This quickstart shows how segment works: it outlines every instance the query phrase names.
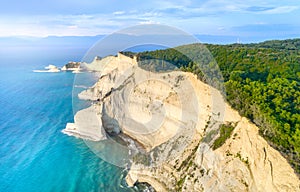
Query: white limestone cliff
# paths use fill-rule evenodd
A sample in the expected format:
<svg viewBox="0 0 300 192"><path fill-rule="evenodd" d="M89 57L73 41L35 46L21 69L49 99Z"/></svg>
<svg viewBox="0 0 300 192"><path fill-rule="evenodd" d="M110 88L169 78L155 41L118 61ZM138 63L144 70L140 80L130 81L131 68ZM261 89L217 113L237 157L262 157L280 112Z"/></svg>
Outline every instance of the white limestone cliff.
<svg viewBox="0 0 300 192"><path fill-rule="evenodd" d="M91 71L97 71L101 73L98 82L92 87L80 93L79 98L93 101L94 105L89 108L78 112L75 116L75 123L68 125L64 132L75 136L96 141L106 139L106 133L115 134L124 133L142 145L147 152L155 151L156 156L151 165L139 161L133 160L130 170L126 178L127 183L132 186L137 182L146 182L153 186L157 191L300 191L300 181L287 161L260 136L257 127L246 119L242 117L225 102L221 94L215 89L197 79L193 74L176 71L164 73L154 73L140 69L135 58L130 58L118 53L117 57L111 56L101 59L95 59L93 63L87 65L86 68ZM236 125L232 135L222 146L215 150L210 147L214 140L218 135L218 125L229 123ZM171 157L170 152L175 149L165 143L172 142L179 145L176 155ZM182 137L190 138L189 142L182 143ZM88 117L88 124L83 123ZM158 150L163 146L163 150Z"/></svg>

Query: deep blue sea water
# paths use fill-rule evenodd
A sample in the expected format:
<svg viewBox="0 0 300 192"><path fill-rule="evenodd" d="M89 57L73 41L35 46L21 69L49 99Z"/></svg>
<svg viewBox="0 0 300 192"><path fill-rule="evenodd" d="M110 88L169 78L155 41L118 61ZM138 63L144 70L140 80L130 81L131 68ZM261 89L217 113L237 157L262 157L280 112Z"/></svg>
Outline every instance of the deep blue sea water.
<svg viewBox="0 0 300 192"><path fill-rule="evenodd" d="M5 192L18 192L77 191L81 192L90 191L106 191L110 192L125 191L136 191L136 189L127 188L124 183L124 177L125 173L122 169L105 162L91 152L82 140L62 134L61 131L65 126L67 122L73 122L72 99L72 87L74 78L74 74L66 72L56 73L35 73L31 70L40 69L50 64L62 66L70 60L75 60L80 61L86 50L82 49L54 48L39 48L35 47L7 48L0 48L0 191Z"/></svg>

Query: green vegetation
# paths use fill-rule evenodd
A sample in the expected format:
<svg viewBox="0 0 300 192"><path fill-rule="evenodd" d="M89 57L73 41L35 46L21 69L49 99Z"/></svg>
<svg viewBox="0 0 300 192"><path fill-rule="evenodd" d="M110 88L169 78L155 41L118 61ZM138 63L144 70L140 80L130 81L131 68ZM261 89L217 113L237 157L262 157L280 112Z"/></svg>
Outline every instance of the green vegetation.
<svg viewBox="0 0 300 192"><path fill-rule="evenodd" d="M198 149L200 142L192 149L192 150L188 157L181 163L180 167L177 168L177 171L183 171L181 170L185 169L185 171L189 171L187 170L192 166L193 162L193 161L195 158L197 149Z"/></svg>
<svg viewBox="0 0 300 192"><path fill-rule="evenodd" d="M78 68L80 66L80 62L70 62L65 65L65 66L67 69L72 68Z"/></svg>
<svg viewBox="0 0 300 192"><path fill-rule="evenodd" d="M300 173L300 83L300 39L292 39L294 40L272 41L268 41L257 44L207 45L206 46L212 55L199 44L194 44L181 46L174 49L170 49L138 53L137 55L140 65L145 68L158 71L165 69L179 69L197 74L198 78L220 89L221 78L217 68L219 68L224 79L224 83L226 90L226 97L231 106L238 110L240 114L247 117L260 128L260 133L270 144L284 155L295 169L297 173ZM155 59L149 66L144 60ZM165 66L168 62L173 64ZM199 46L201 50L199 53Z"/></svg>
<svg viewBox="0 0 300 192"><path fill-rule="evenodd" d="M231 136L232 132L233 131L235 127L233 125L229 124L228 125L226 124L221 124L219 128L219 132L220 136L214 141L212 148L215 150L223 145L226 141Z"/></svg>
<svg viewBox="0 0 300 192"><path fill-rule="evenodd" d="M184 183L186 176L184 177L179 179L176 184L176 191L181 191L182 189L182 187Z"/></svg>

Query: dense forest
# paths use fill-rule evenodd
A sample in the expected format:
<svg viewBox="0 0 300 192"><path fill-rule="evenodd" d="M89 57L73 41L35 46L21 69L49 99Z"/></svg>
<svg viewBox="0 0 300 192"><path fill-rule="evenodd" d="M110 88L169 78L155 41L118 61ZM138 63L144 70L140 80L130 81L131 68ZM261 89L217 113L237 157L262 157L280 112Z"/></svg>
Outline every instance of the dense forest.
<svg viewBox="0 0 300 192"><path fill-rule="evenodd" d="M260 133L270 144L284 155L299 175L300 171L300 66L300 39L295 39L291 40L280 40L268 41L256 44L233 44L229 45L193 44L163 50L149 51L138 53L124 52L129 56L136 55L141 66L150 70L160 71L161 70L179 69L197 74L198 78L206 82L219 89L225 88L224 93L228 103L242 115L248 118L260 128Z"/></svg>

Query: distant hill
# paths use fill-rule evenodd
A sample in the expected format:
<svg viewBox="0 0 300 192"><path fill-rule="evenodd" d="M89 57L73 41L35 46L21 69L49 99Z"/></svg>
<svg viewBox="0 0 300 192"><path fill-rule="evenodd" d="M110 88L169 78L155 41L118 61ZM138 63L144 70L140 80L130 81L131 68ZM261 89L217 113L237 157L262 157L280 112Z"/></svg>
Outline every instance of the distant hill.
<svg viewBox="0 0 300 192"><path fill-rule="evenodd" d="M43 37L45 38L39 37L0 37L0 44L3 46L17 46L30 47L34 46L36 47L63 46L81 47L85 47L89 48L90 47L99 40L103 38L104 36L105 35L100 35L98 36L65 36L61 37L55 36Z"/></svg>

